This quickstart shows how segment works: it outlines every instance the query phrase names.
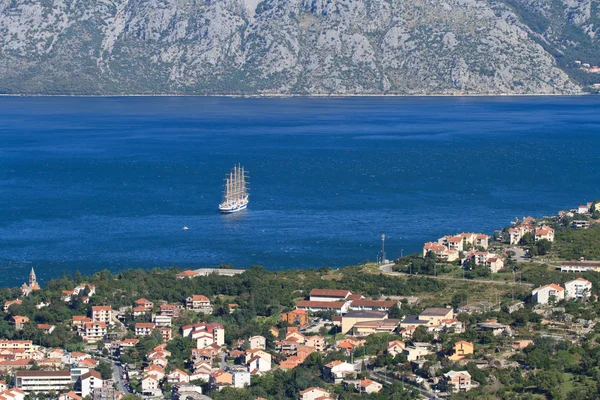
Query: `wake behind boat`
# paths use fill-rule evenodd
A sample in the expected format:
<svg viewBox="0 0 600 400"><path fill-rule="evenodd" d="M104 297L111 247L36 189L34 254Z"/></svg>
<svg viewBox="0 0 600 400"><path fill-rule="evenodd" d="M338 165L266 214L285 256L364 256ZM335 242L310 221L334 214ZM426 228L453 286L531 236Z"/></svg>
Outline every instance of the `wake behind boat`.
<svg viewBox="0 0 600 400"><path fill-rule="evenodd" d="M233 213L246 209L249 202L248 198L246 177L246 173L243 167L236 165L230 172L226 179L223 203L219 204L219 210L223 213Z"/></svg>

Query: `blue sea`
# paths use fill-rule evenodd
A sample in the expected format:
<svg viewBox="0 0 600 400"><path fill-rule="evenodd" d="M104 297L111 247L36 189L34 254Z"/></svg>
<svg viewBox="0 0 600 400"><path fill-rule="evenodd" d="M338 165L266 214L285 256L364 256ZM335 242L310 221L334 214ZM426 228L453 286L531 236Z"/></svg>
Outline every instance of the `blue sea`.
<svg viewBox="0 0 600 400"><path fill-rule="evenodd" d="M381 246L381 233L385 233L388 258L419 251L423 242L460 231L492 232L510 223L515 217L548 215L600 197L600 97L402 98L307 98L259 99L170 97L78 98L4 98L0 99L0 285L21 285L33 265L42 281L78 270L85 274L106 268L116 271L131 267L213 267L226 262L242 268L256 263L271 269L338 267L377 259ZM234 215L220 215L218 209L226 173L238 162L250 172L251 192L249 209Z"/></svg>

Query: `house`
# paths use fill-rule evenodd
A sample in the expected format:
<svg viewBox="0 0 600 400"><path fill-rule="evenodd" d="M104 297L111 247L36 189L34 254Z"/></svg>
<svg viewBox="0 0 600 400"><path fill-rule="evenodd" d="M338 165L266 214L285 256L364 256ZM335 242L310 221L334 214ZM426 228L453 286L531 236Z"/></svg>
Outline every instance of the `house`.
<svg viewBox="0 0 600 400"><path fill-rule="evenodd" d="M438 258L445 261L450 262L457 260L459 257L459 251L455 250L450 250L445 246L441 244L434 242L428 242L424 244L423 251L423 257L426 257L429 253L434 254Z"/></svg>
<svg viewBox="0 0 600 400"><path fill-rule="evenodd" d="M158 382L162 381L165 377L165 373L164 368L160 366L155 364L152 364L148 366L143 370L143 376L153 376Z"/></svg>
<svg viewBox="0 0 600 400"><path fill-rule="evenodd" d="M27 393L36 392L46 392L55 391L57 392L65 390L72 384L70 370L62 370L58 371L16 371L14 375L14 382L15 388L19 389Z"/></svg>
<svg viewBox="0 0 600 400"><path fill-rule="evenodd" d="M523 349L530 345L533 345L535 341L531 340L517 340L512 343L512 345L514 349Z"/></svg>
<svg viewBox="0 0 600 400"><path fill-rule="evenodd" d="M179 369L175 369L174 371L170 372L167 376L167 382L173 384L189 383L190 381L190 375L185 372Z"/></svg>
<svg viewBox="0 0 600 400"><path fill-rule="evenodd" d="M21 305L23 300L17 299L16 300L8 301L5 302L3 310L5 313L8 312L10 306L13 305Z"/></svg>
<svg viewBox="0 0 600 400"><path fill-rule="evenodd" d="M159 392L159 388L160 380L158 376L156 375L151 375L149 374L142 379L141 383L142 393L148 395L153 395Z"/></svg>
<svg viewBox="0 0 600 400"><path fill-rule="evenodd" d="M325 340L323 336L307 336L305 340L305 346L310 347L315 349L316 351L321 352L325 351L326 345L326 344Z"/></svg>
<svg viewBox="0 0 600 400"><path fill-rule="evenodd" d="M90 343L95 342L104 338L107 334L107 327L106 323L102 322L85 322L83 330L81 333L82 338L86 341Z"/></svg>
<svg viewBox="0 0 600 400"><path fill-rule="evenodd" d="M201 331L193 337L196 339L196 347L200 349L206 348L213 344L214 343L214 339L212 334L208 332L204 331Z"/></svg>
<svg viewBox="0 0 600 400"><path fill-rule="evenodd" d="M171 327L172 325L172 317L168 316L158 315L153 315L152 320L156 327Z"/></svg>
<svg viewBox="0 0 600 400"><path fill-rule="evenodd" d="M152 311L142 306L137 306L132 308L132 315L135 317L137 317L145 314L150 312Z"/></svg>
<svg viewBox="0 0 600 400"><path fill-rule="evenodd" d="M163 339L163 341L167 342L171 340L172 338L172 329L167 327L160 327L156 329L159 331L160 331Z"/></svg>
<svg viewBox="0 0 600 400"><path fill-rule="evenodd" d="M150 336L155 327L154 323L145 323L141 322L135 324L135 335L138 336Z"/></svg>
<svg viewBox="0 0 600 400"><path fill-rule="evenodd" d="M234 388L240 389L242 388L249 387L251 383L251 376L250 372L246 371L234 371L233 374L233 384Z"/></svg>
<svg viewBox="0 0 600 400"><path fill-rule="evenodd" d="M181 384L173 387L172 399L187 400L210 400L210 398L206 396L202 395L202 387L197 385L189 384Z"/></svg>
<svg viewBox="0 0 600 400"><path fill-rule="evenodd" d="M309 324L309 315L307 311L303 309L297 309L292 311L281 313L281 320L286 322L290 324L296 324L303 328ZM273 336L277 337L276 335Z"/></svg>
<svg viewBox="0 0 600 400"><path fill-rule="evenodd" d="M220 369L210 374L210 383L212 387L220 391L225 387L232 386L233 384L233 375L230 373Z"/></svg>
<svg viewBox="0 0 600 400"><path fill-rule="evenodd" d="M54 331L56 327L54 325L46 324L37 324L37 329L41 330L44 334L50 334Z"/></svg>
<svg viewBox="0 0 600 400"><path fill-rule="evenodd" d="M142 299L135 300L134 303L136 307L141 307L147 310L152 310L154 306L154 303L144 298L140 298Z"/></svg>
<svg viewBox="0 0 600 400"><path fill-rule="evenodd" d="M72 319L72 325L79 331L83 330L85 322L93 322L92 319L85 316L73 316Z"/></svg>
<svg viewBox="0 0 600 400"><path fill-rule="evenodd" d="M19 389L13 389L15 388L11 389L6 389L2 391L0 391L0 399L5 400L24 400L25 398L25 392Z"/></svg>
<svg viewBox="0 0 600 400"><path fill-rule="evenodd" d="M462 236L445 236L439 239L438 240L438 244L442 245L447 249L451 251L459 252L464 250L464 241Z"/></svg>
<svg viewBox="0 0 600 400"><path fill-rule="evenodd" d="M311 387L299 392L299 400L314 400L322 398L328 398L332 395L324 389L317 387Z"/></svg>
<svg viewBox="0 0 600 400"><path fill-rule="evenodd" d="M525 235L528 233L533 233L535 229L532 224L535 219L528 217L523 219L522 223L508 230L509 234L509 243L512 245L517 245L523 237Z"/></svg>
<svg viewBox="0 0 600 400"><path fill-rule="evenodd" d="M551 242L555 241L554 240L554 229L550 227L542 227L535 230L535 239L536 241L543 240L547 240Z"/></svg>
<svg viewBox="0 0 600 400"><path fill-rule="evenodd" d="M455 343L454 348L453 354L448 358L454 362L460 360L464 358L468 355L473 354L474 348L473 343L462 340Z"/></svg>
<svg viewBox="0 0 600 400"><path fill-rule="evenodd" d="M189 279L194 277L197 276L197 272L190 270L185 270L180 273L179 273L175 276L179 279L183 279L187 278Z"/></svg>
<svg viewBox="0 0 600 400"><path fill-rule="evenodd" d="M565 290L560 286L553 283L548 285L547 285L536 288L532 291L532 295L535 300L538 304L545 304L557 302L565 298Z"/></svg>
<svg viewBox="0 0 600 400"><path fill-rule="evenodd" d="M407 359L407 361L415 361L420 360L431 354L432 354L430 350L425 347L407 346L402 351L402 353L406 355Z"/></svg>
<svg viewBox="0 0 600 400"><path fill-rule="evenodd" d="M471 375L466 371L450 371L444 375L444 382L448 392L452 393L465 392L471 390Z"/></svg>
<svg viewBox="0 0 600 400"><path fill-rule="evenodd" d="M489 320L486 322L480 323L476 325L476 328L481 331L491 331L494 336L498 336L504 334L511 335L512 333L510 326L498 323L496 320Z"/></svg>
<svg viewBox="0 0 600 400"><path fill-rule="evenodd" d="M271 364L272 360L272 355L267 352L263 350L257 349L251 349L246 351L244 360L246 364L248 364L252 358L258 357L268 361L269 365Z"/></svg>
<svg viewBox="0 0 600 400"><path fill-rule="evenodd" d="M342 316L342 320L341 333L347 334L351 331L355 324L362 322L382 321L388 318L387 312L383 311L350 311Z"/></svg>
<svg viewBox="0 0 600 400"><path fill-rule="evenodd" d="M165 316L172 317L170 318L175 318L179 317L180 310L180 306L169 304L163 304L165 305L160 305L159 310L160 308L160 315Z"/></svg>
<svg viewBox="0 0 600 400"><path fill-rule="evenodd" d="M310 293L310 301L319 302L336 302L345 300L352 294L350 291L346 290L322 289L313 289Z"/></svg>
<svg viewBox="0 0 600 400"><path fill-rule="evenodd" d="M358 389L359 393L369 394L373 393L377 393L381 391L383 386L379 383L371 380L369 379L363 379L365 380L361 380L357 386L357 391Z"/></svg>
<svg viewBox="0 0 600 400"><path fill-rule="evenodd" d="M103 387L103 381L101 377L100 373L94 370L89 370L88 372L80 376L79 377L75 385L75 389L77 393L84 397L91 396L94 390Z"/></svg>
<svg viewBox="0 0 600 400"><path fill-rule="evenodd" d="M264 350L266 347L266 341L265 337L261 336L254 336L249 339L250 350L251 349L260 349Z"/></svg>
<svg viewBox="0 0 600 400"><path fill-rule="evenodd" d="M565 298L568 300L579 298L588 298L591 296L592 284L591 282L583 278L580 277L576 279L569 281L565 283Z"/></svg>
<svg viewBox="0 0 600 400"><path fill-rule="evenodd" d="M590 210L590 207L587 205L579 205L576 211L579 214L588 214Z"/></svg>
<svg viewBox="0 0 600 400"><path fill-rule="evenodd" d="M389 342L387 348L386 353L390 355L395 357L396 355L401 354L403 350L406 346L404 342L398 340L394 340L394 341Z"/></svg>
<svg viewBox="0 0 600 400"><path fill-rule="evenodd" d="M304 361L301 357L295 356L291 356L287 358L287 359L280 362L279 367L280 369L285 370L292 369L299 365Z"/></svg>
<svg viewBox="0 0 600 400"><path fill-rule="evenodd" d="M342 301L320 301L302 300L297 304L296 308L311 312L324 312L333 311L338 314L342 314L348 311L350 302Z"/></svg>
<svg viewBox="0 0 600 400"><path fill-rule="evenodd" d="M590 221L586 220L573 220L571 226L574 229L589 229L590 227Z"/></svg>
<svg viewBox="0 0 600 400"><path fill-rule="evenodd" d="M21 330L23 329L25 324L29 322L29 318L26 316L14 316L12 317L11 318L11 323L15 325L15 330Z"/></svg>
<svg viewBox="0 0 600 400"><path fill-rule="evenodd" d="M66 393L59 395L58 400L82 400L83 398L75 393L74 391L70 391Z"/></svg>
<svg viewBox="0 0 600 400"><path fill-rule="evenodd" d="M366 342L365 340L351 337L347 337L347 338L341 340L337 342L336 346L338 349L346 351L349 354L353 352L357 347L363 346Z"/></svg>
<svg viewBox="0 0 600 400"><path fill-rule="evenodd" d="M112 317L112 310L111 306L92 306L92 315L91 317L93 322L103 322L107 324L113 324Z"/></svg>
<svg viewBox="0 0 600 400"><path fill-rule="evenodd" d="M186 307L188 310L205 313L212 313L213 309L211 305L210 301L206 296L200 295L194 295L186 298Z"/></svg>
<svg viewBox="0 0 600 400"><path fill-rule="evenodd" d="M262 372L267 372L271 370L271 357L264 357L260 355L255 355L247 361L248 368L251 373Z"/></svg>
<svg viewBox="0 0 600 400"><path fill-rule="evenodd" d="M326 364L323 368L323 377L326 381L333 382L339 384L342 380L346 379L350 375L356 373L352 364L345 362L336 360Z"/></svg>
<svg viewBox="0 0 600 400"><path fill-rule="evenodd" d="M223 325L215 323L199 323L192 325L187 325L182 327L182 335L185 337L191 337L192 339L196 339L196 336L200 335L200 333L205 331L212 334L214 343L215 343L219 346L223 346L225 342L224 338L225 333Z"/></svg>
<svg viewBox="0 0 600 400"><path fill-rule="evenodd" d="M313 348L305 346L300 346L302 347L298 347L296 355L301 361L302 362L304 362L308 356L317 351Z"/></svg>

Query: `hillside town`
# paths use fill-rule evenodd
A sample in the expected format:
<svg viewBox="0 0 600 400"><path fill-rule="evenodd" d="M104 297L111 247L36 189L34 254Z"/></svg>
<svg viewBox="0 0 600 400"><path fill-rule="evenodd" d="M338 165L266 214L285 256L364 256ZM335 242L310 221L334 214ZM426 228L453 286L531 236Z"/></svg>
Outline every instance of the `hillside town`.
<svg viewBox="0 0 600 400"><path fill-rule="evenodd" d="M562 350L576 354L582 345L595 352L598 335L598 280L594 271L548 270L541 256L526 254L540 243L559 243L564 229L590 235L597 228L595 216L600 210L597 201L546 219L525 218L494 234L464 233L448 235L424 245L423 252L410 258L452 264L461 270L480 267L496 274L519 265L510 249L519 248L532 278L523 282L499 282L503 297L475 303L456 294L450 300L441 300L442 282L430 278L368 272L368 267L304 272L303 278L288 280L293 271L275 275L257 268L246 270L227 268L209 270L131 271L117 277L104 272L88 277L63 278L40 286L33 267L26 282L19 288L2 290L3 303L0 348L0 399L194 399L297 398L301 400L365 398L455 398L475 398L494 386L507 390L517 380L537 380L545 365L540 359L542 350L566 357ZM536 393L547 398L558 398L557 388L540 386ZM275 380L287 381L282 394L269 383ZM592 384L582 378L571 385L581 389ZM269 289L258 290L260 284L269 285ZM587 262L575 259L571 265Z"/></svg>

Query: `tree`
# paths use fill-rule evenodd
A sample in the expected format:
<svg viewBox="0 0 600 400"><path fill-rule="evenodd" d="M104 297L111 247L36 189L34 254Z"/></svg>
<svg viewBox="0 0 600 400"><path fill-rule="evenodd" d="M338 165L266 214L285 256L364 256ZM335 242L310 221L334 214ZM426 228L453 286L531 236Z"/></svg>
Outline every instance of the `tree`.
<svg viewBox="0 0 600 400"><path fill-rule="evenodd" d="M107 380L112 378L112 374L113 370L112 369L112 365L109 363L101 360L96 368L96 369L101 375L103 380Z"/></svg>
<svg viewBox="0 0 600 400"><path fill-rule="evenodd" d="M389 314L389 318L392 319L402 319L403 315L402 311L401 310L397 303L393 303L395 304L390 308Z"/></svg>

